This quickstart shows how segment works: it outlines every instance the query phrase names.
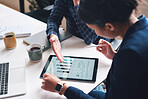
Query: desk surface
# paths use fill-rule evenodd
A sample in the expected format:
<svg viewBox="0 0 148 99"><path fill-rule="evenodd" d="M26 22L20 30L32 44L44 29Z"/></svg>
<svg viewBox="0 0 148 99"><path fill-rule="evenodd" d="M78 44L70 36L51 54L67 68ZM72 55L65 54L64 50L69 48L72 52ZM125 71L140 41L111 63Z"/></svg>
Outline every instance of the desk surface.
<svg viewBox="0 0 148 99"><path fill-rule="evenodd" d="M19 59L25 60L26 77L27 93L24 95L16 97L12 97L12 99L63 99L66 97L64 96L60 96L59 94L45 91L41 89L41 85L42 81L39 77L44 66L49 56L49 55L53 55L54 53L51 48L47 50L43 53L43 57L41 61L37 63L34 63L30 62L27 51L26 50L27 45L24 44L23 41L24 38L17 38L17 46L15 49L11 50L6 50L5 48L4 41L2 40L0 40L0 62L7 60L8 61L12 61L18 58ZM76 37L72 37L66 40L61 43L62 49L62 54L66 56L77 56L90 57L99 58L99 66L97 74L97 79L95 83L91 83L65 80L63 81L70 85L81 89L85 92L87 93L94 87L99 83L106 78L110 65L112 61L108 59L104 56L101 53L97 52L95 47L88 47L93 45L86 45L83 40L80 39ZM32 34L34 34L46 29L46 24L30 17L23 14L0 4L0 25L28 24L32 26Z"/></svg>

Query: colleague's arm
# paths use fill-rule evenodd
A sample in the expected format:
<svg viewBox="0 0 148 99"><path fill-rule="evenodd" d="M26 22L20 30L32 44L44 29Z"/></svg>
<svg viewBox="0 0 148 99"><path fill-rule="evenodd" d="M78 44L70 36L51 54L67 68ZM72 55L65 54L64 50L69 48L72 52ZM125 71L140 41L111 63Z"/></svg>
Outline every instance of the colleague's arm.
<svg viewBox="0 0 148 99"><path fill-rule="evenodd" d="M95 98L87 94L86 94L81 90L74 87L70 87L72 86L68 87L64 94L68 99L95 99Z"/></svg>
<svg viewBox="0 0 148 99"><path fill-rule="evenodd" d="M63 83L60 79L55 76L51 74L45 74L44 73L43 78L44 82L43 80L42 84L41 88L48 91L55 92L57 92L55 90L57 83L59 83L63 85L63 87L61 91L61 94L63 94L69 99L96 99L92 97L87 94L86 94L82 91L76 88L68 86L67 84Z"/></svg>
<svg viewBox="0 0 148 99"><path fill-rule="evenodd" d="M47 24L47 29L46 34L47 32L47 37L51 44L51 46L58 59L62 62L64 61L64 59L61 53L61 47L59 39L58 40L59 27L61 24L61 20L62 22L63 17L65 14L65 9L64 0L55 0L54 6L48 19Z"/></svg>
<svg viewBox="0 0 148 99"><path fill-rule="evenodd" d="M62 22L63 17L65 14L65 9L64 0L55 0L54 6L51 12L47 22L47 28L46 32L49 39L51 34L55 34L58 35L59 31L59 27L61 24L61 20Z"/></svg>

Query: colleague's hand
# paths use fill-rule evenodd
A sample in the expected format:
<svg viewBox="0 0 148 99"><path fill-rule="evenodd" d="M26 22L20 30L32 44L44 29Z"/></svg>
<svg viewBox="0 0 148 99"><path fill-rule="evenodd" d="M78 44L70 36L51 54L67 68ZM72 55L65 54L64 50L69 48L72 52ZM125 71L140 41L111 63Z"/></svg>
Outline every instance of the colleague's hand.
<svg viewBox="0 0 148 99"><path fill-rule="evenodd" d="M61 45L57 35L53 34L51 34L50 37L49 42L50 40L51 46L52 48L57 57L60 61L60 62L64 62L64 58L61 52Z"/></svg>
<svg viewBox="0 0 148 99"><path fill-rule="evenodd" d="M48 91L55 92L56 92L55 89L56 86L58 82L61 82L61 80L55 76L51 74L47 74L49 73L43 75L43 80L41 88Z"/></svg>
<svg viewBox="0 0 148 99"><path fill-rule="evenodd" d="M104 46L97 46L96 49L107 57L107 58L112 59L113 59L113 58L116 53L113 49L110 43L102 39L100 39L99 41L99 45L100 44Z"/></svg>
<svg viewBox="0 0 148 99"><path fill-rule="evenodd" d="M74 4L74 6L79 5L80 0L73 0Z"/></svg>

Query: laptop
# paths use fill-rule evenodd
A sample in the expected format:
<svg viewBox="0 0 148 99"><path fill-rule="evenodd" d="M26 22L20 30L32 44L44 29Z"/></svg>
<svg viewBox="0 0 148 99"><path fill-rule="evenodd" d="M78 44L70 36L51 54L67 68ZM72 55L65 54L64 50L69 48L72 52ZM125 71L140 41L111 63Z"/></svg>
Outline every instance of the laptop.
<svg viewBox="0 0 148 99"><path fill-rule="evenodd" d="M26 84L25 69L25 61L23 60L16 61L15 59L15 61L11 62L13 61L7 62L0 62L0 98L12 97L13 96L22 95L26 93Z"/></svg>
<svg viewBox="0 0 148 99"><path fill-rule="evenodd" d="M42 45L44 49L42 50L44 51L51 47L49 42L47 38L46 31L45 29L44 31L42 31L38 33L24 39L23 42L28 45L33 44L38 44ZM63 41L71 37L73 35L69 33L64 31L64 29L60 27L59 30L59 40L62 41Z"/></svg>

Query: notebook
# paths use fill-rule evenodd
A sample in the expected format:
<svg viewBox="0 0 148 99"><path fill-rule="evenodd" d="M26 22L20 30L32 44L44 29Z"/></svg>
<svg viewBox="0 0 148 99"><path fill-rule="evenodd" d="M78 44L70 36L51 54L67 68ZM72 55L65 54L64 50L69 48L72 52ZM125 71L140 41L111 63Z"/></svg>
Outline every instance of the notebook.
<svg viewBox="0 0 148 99"><path fill-rule="evenodd" d="M47 38L46 31L45 30L38 33L24 39L23 42L29 45L32 44L39 44L43 46L44 47L43 51L44 51L51 47L49 42ZM73 35L67 32L65 32L63 28L59 28L59 40L62 41L63 41L67 39Z"/></svg>
<svg viewBox="0 0 148 99"><path fill-rule="evenodd" d="M30 27L27 23L27 26L26 24L24 25L16 25L4 26L0 26L0 39L3 39L3 35L6 33L10 32L14 32L15 33L17 38L22 37L27 37L31 35L32 30L31 29L31 25Z"/></svg>
<svg viewBox="0 0 148 99"><path fill-rule="evenodd" d="M25 64L24 60L18 60L20 61L2 62L0 64L0 98L4 98L13 96L22 95L26 93L26 85L25 70Z"/></svg>

